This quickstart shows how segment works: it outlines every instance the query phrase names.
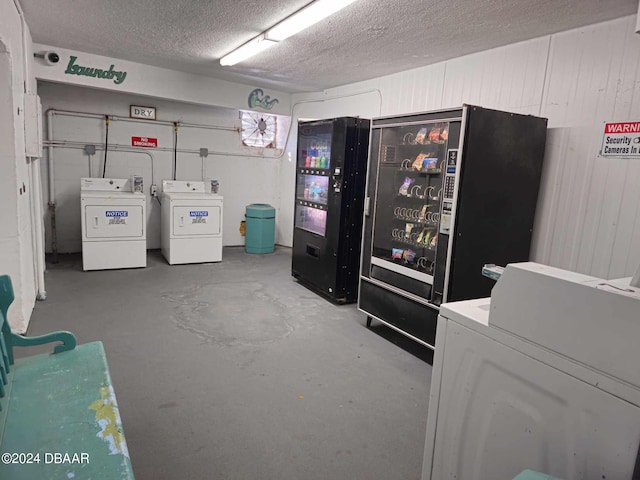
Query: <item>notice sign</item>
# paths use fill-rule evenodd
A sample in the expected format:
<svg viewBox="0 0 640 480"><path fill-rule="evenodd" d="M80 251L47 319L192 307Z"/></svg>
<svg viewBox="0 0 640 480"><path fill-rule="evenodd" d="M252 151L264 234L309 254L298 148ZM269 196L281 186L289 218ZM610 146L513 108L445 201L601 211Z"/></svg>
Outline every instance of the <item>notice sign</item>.
<svg viewBox="0 0 640 480"><path fill-rule="evenodd" d="M608 157L629 157L640 158L640 122L624 122L620 123L605 123L603 140L601 152L601 156Z"/></svg>
<svg viewBox="0 0 640 480"><path fill-rule="evenodd" d="M131 136L131 146L135 147L157 148L158 144L157 138Z"/></svg>

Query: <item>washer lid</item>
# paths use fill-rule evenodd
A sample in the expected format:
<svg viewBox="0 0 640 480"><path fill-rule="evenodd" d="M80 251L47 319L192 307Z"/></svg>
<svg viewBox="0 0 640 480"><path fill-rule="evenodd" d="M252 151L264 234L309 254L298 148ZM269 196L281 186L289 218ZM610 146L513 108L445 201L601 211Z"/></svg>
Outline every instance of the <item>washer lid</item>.
<svg viewBox="0 0 640 480"><path fill-rule="evenodd" d="M640 351L637 340L640 336L640 289L635 293L631 287L625 287L622 281L610 281L531 262L508 264L492 291L489 319L489 326L503 330L544 348L634 385L640 388Z"/></svg>

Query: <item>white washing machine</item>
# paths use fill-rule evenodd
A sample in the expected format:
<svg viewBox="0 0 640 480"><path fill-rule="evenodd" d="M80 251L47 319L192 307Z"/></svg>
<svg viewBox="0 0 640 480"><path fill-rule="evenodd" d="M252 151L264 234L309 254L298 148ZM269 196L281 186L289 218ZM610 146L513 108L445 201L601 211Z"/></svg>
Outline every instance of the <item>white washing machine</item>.
<svg viewBox="0 0 640 480"><path fill-rule="evenodd" d="M161 198L162 209L161 228L161 246L162 252L169 264L180 264L214 262L222 261L222 241L223 197L212 192L212 184L199 181L172 181L164 180Z"/></svg>
<svg viewBox="0 0 640 480"><path fill-rule="evenodd" d="M81 178L81 214L83 270L95 270L146 267L146 204L142 177L135 176L130 179Z"/></svg>
<svg viewBox="0 0 640 480"><path fill-rule="evenodd" d="M507 266L489 298L442 304L438 325L428 415L422 480L458 479L463 480L511 479L527 468L567 480L633 479L640 440L640 305L640 290L631 279L605 280L528 262Z"/></svg>

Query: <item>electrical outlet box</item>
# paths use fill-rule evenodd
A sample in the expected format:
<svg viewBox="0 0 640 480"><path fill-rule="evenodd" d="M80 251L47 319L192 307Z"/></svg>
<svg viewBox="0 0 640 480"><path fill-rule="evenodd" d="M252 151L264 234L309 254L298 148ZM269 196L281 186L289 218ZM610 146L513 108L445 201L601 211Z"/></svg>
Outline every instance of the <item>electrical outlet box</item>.
<svg viewBox="0 0 640 480"><path fill-rule="evenodd" d="M150 187L150 195L154 197L158 196L157 195L157 186L154 184L153 183Z"/></svg>

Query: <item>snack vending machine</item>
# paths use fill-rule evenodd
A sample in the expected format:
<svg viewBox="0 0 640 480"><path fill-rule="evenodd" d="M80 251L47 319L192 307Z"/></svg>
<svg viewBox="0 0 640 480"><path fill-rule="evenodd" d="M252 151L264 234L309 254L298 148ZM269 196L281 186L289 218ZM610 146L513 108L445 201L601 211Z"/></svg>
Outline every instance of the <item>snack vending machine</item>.
<svg viewBox="0 0 640 480"><path fill-rule="evenodd" d="M367 326L373 318L429 347L434 348L437 317L440 303L489 296L493 282L481 274L483 265L491 263L501 265L528 260L546 139L547 119L469 106L458 109L373 119L372 123L358 307L367 315Z"/></svg>
<svg viewBox="0 0 640 480"><path fill-rule="evenodd" d="M370 127L370 120L350 117L298 123L298 129L295 210L292 265L292 275L308 287L337 303L354 302L357 297L365 183Z"/></svg>

